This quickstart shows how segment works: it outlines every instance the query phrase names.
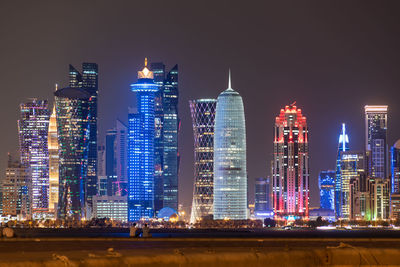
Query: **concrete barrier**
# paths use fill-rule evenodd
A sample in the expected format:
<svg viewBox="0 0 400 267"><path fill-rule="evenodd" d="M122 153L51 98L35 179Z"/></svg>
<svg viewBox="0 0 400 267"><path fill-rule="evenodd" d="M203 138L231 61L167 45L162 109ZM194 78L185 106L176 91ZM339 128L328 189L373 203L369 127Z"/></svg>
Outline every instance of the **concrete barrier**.
<svg viewBox="0 0 400 267"><path fill-rule="evenodd" d="M337 247L332 247L317 249L285 249L277 251L270 251L266 248L255 249L249 252L223 252L207 251L203 253L187 253L177 250L170 254L160 254L145 256L136 255L134 256L129 256L118 254L111 254L106 256L93 258L89 257L77 260L71 260L67 257L62 255L53 255L53 260L37 262L18 262L18 266L46 266L50 267L69 266L101 267L112 266L125 266L146 267L150 266L181 267L198 267L202 266L211 267L230 267L287 266L305 267L312 266L355 266L366 265L370 266L391 265L400 265L400 249L363 248L350 246L351 245L342 244ZM16 266L10 263L2 262L0 266Z"/></svg>

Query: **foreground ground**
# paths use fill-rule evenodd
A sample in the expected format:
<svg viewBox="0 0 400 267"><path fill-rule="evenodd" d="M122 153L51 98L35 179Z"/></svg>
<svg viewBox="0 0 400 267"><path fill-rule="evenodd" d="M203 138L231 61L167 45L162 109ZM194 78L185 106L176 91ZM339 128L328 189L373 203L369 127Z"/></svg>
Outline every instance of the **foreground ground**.
<svg viewBox="0 0 400 267"><path fill-rule="evenodd" d="M247 266L323 266L346 265L350 266L369 265L400 265L400 238L396 237L398 232L375 232L354 237L330 237L329 232L308 232L309 237L304 237L305 231L297 231L288 232L276 230L268 232L270 237L265 237L266 231L261 231L258 237L235 237L238 231L223 231L224 237L219 232L207 231L207 237L166 237L162 238L156 237L146 239L140 238L131 239L126 237L56 237L45 237L5 239L0 241L0 266L64 266L166 266ZM351 231L346 234L351 236ZM323 237L311 237L318 235ZM172 236L177 233L171 232Z"/></svg>

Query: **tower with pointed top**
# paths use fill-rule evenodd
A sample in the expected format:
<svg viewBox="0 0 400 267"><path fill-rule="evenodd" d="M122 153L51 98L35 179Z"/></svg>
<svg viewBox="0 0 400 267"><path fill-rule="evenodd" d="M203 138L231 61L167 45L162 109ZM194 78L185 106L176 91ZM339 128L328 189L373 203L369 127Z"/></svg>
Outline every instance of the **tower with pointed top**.
<svg viewBox="0 0 400 267"><path fill-rule="evenodd" d="M154 217L154 161L155 113L155 93L159 90L158 86L154 81L154 74L147 66L147 57L143 70L138 72L138 79L136 83L131 84L131 90L136 93L137 101L137 112L129 114L128 150L128 221L137 221L141 219L148 219Z"/></svg>
<svg viewBox="0 0 400 267"><path fill-rule="evenodd" d="M346 132L346 126L343 122L341 133L339 137L338 149L337 156L336 167L335 188L335 214L336 218L340 218L341 217L342 195L342 187L341 166L341 162L342 154L347 151L349 150L349 138Z"/></svg>
<svg viewBox="0 0 400 267"><path fill-rule="evenodd" d="M247 175L246 152L246 135L244 109L242 98L238 92L234 91L231 87L231 79L229 74L228 88L218 96L216 107L214 141L214 200L213 207L214 219L230 219L234 220L247 219Z"/></svg>
<svg viewBox="0 0 400 267"><path fill-rule="evenodd" d="M274 131L274 147L272 167L273 187L273 201L275 217L281 220L293 220L303 218L308 218L309 204L309 167L308 144L308 129L306 119L301 110L293 104L281 109L279 116L276 117Z"/></svg>
<svg viewBox="0 0 400 267"><path fill-rule="evenodd" d="M56 110L56 105L54 105L50 118L49 122L48 137L48 142L49 164L49 211L53 213L57 210L58 201L59 183L59 148L57 131Z"/></svg>

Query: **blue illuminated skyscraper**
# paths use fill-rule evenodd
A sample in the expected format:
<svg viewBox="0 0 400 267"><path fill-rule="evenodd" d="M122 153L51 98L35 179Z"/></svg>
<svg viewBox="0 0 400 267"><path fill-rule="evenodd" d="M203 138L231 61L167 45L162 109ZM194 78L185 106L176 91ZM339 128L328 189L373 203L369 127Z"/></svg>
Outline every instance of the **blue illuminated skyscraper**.
<svg viewBox="0 0 400 267"><path fill-rule="evenodd" d="M150 218L154 217L154 165L155 150L154 146L155 130L155 95L158 90L158 86L154 81L154 73L147 68L147 58L143 70L138 72L138 81L131 85L131 90L136 93L137 99L137 112L129 115L128 152L128 221L136 221L142 218Z"/></svg>
<svg viewBox="0 0 400 267"><path fill-rule="evenodd" d="M391 193L394 194L400 194L400 139L392 146L391 151Z"/></svg>
<svg viewBox="0 0 400 267"><path fill-rule="evenodd" d="M320 208L323 209L327 209L334 210L335 182L335 171L331 170L326 170L328 171L321 171L319 175L319 179L320 201Z"/></svg>
<svg viewBox="0 0 400 267"><path fill-rule="evenodd" d="M219 95L217 100L215 120L214 147L214 219L230 219L234 220L247 219L247 180L246 157L246 135L244 109L242 98L238 92L234 91L231 87L230 76L228 88Z"/></svg>
<svg viewBox="0 0 400 267"><path fill-rule="evenodd" d="M335 215L337 219L341 216L340 212L341 210L341 206L340 202L342 189L341 168L341 157L343 153L344 152L349 150L349 138L347 134L346 133L346 127L344 123L342 125L342 129L341 133L339 137L338 150L337 154L336 169L335 190Z"/></svg>

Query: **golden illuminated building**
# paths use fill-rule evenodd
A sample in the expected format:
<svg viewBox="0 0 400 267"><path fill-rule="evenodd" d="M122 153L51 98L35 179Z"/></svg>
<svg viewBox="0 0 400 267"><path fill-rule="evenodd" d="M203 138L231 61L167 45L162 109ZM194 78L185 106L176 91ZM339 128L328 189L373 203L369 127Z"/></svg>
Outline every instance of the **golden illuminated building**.
<svg viewBox="0 0 400 267"><path fill-rule="evenodd" d="M59 171L58 139L57 130L56 111L54 106L50 119L49 123L48 138L49 164L49 212L55 212L58 203Z"/></svg>

